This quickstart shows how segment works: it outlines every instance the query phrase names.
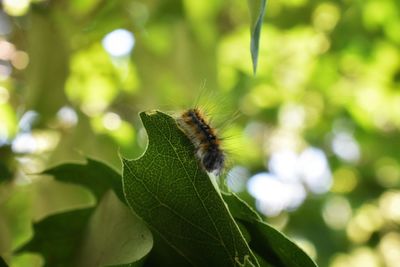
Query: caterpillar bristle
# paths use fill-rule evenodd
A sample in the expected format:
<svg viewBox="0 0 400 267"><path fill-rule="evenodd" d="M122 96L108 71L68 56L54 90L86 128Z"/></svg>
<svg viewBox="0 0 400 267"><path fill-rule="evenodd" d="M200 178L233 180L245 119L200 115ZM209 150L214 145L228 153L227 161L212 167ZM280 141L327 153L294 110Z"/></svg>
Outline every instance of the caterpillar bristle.
<svg viewBox="0 0 400 267"><path fill-rule="evenodd" d="M207 171L216 175L220 175L225 165L225 154L221 146L221 139L218 135L216 130L210 125L209 120L199 108L195 107L186 110L178 117L177 122L183 131L193 144L195 148L195 154L203 168Z"/></svg>

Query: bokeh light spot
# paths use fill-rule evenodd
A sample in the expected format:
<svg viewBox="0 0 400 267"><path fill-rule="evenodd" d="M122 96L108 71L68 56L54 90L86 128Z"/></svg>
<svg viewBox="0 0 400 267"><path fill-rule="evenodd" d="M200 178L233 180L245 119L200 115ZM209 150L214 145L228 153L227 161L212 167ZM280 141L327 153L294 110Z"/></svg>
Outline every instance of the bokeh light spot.
<svg viewBox="0 0 400 267"><path fill-rule="evenodd" d="M348 254L344 254L342 253L336 254L331 262L330 267L382 267L379 256L373 249L364 246L355 249Z"/></svg>
<svg viewBox="0 0 400 267"><path fill-rule="evenodd" d="M253 176L248 180L247 187L249 192L256 200L256 205L258 210L267 216L271 216L271 217L279 215L282 211L295 209L302 204L306 196L305 188L301 184L295 183L285 183L277 177L272 174L266 173L260 173Z"/></svg>
<svg viewBox="0 0 400 267"><path fill-rule="evenodd" d="M30 3L30 0L3 0L3 5L5 12L12 16L21 16L25 14L28 11Z"/></svg>
<svg viewBox="0 0 400 267"><path fill-rule="evenodd" d="M301 128L304 124L305 120L305 111L303 106L291 104L287 104L280 109L279 116L279 121L282 126L289 129L297 129Z"/></svg>
<svg viewBox="0 0 400 267"><path fill-rule="evenodd" d="M39 113L33 110L28 110L28 111L24 113L20 119L18 126L19 126L20 131L24 132L28 132L31 131L32 128L34 123L39 119Z"/></svg>
<svg viewBox="0 0 400 267"><path fill-rule="evenodd" d="M259 200L259 207L264 214L271 216L275 216L284 210L290 211L299 207L304 201L307 194L304 187L306 186L312 193L319 194L327 192L330 188L332 183L331 173L325 153L320 149L309 147L302 151L300 155L290 150L283 150L272 153L271 157L268 163L271 174L265 173L253 176L248 183L248 190L255 198ZM267 191L266 187L273 192ZM268 211L269 208L273 212Z"/></svg>
<svg viewBox="0 0 400 267"><path fill-rule="evenodd" d="M379 251L383 258L385 263L385 266L390 267L398 267L398 266L400 262L400 234L397 232L391 232L382 237L378 246Z"/></svg>
<svg viewBox="0 0 400 267"><path fill-rule="evenodd" d="M297 162L298 158L297 154L292 151L288 150L279 151L272 154L268 164L270 171L280 178L280 179L284 181L295 182L299 181L297 170Z"/></svg>
<svg viewBox="0 0 400 267"><path fill-rule="evenodd" d="M37 148L37 144L36 140L31 133L21 133L16 136L12 143L12 150L16 153L33 153L35 152Z"/></svg>
<svg viewBox="0 0 400 267"><path fill-rule="evenodd" d="M338 22L340 18L340 11L338 7L334 4L332 3L328 3L324 2L324 3L319 4L313 13L313 22L314 26L317 30L324 31L330 31L335 27Z"/></svg>
<svg viewBox="0 0 400 267"><path fill-rule="evenodd" d="M370 204L363 204L357 211L354 217L350 221L346 229L347 235L350 241L354 243L358 243L358 244L367 242L371 236L373 232L377 230L381 227L383 223L383 219L379 209L376 205Z"/></svg>
<svg viewBox="0 0 400 267"><path fill-rule="evenodd" d="M395 159L384 157L377 161L375 168L376 178L379 184L387 188L389 188L400 185L400 167L398 163Z"/></svg>
<svg viewBox="0 0 400 267"><path fill-rule="evenodd" d="M119 115L115 113L111 112L107 112L103 117L103 124L105 128L111 131L117 130L121 125L121 119Z"/></svg>
<svg viewBox="0 0 400 267"><path fill-rule="evenodd" d="M349 202L346 198L339 196L335 196L327 199L322 212L325 223L331 228L335 230L340 230L345 228L350 219L352 215L352 210Z"/></svg>
<svg viewBox="0 0 400 267"><path fill-rule="evenodd" d="M247 186L249 193L257 200L256 205L258 210L264 214L268 216L276 216L284 209L286 200L286 191L282 183L278 181L278 179L270 174L266 173L259 173L249 179Z"/></svg>
<svg viewBox="0 0 400 267"><path fill-rule="evenodd" d="M307 148L300 154L299 161L299 171L302 178L304 182L310 190L314 193L320 194L327 192L330 188L332 183L332 179L331 174L328 163L325 153L321 150L316 148Z"/></svg>
<svg viewBox="0 0 400 267"><path fill-rule="evenodd" d="M13 56L12 61L11 59L12 64L16 69L21 70L25 69L28 66L29 62L29 57L27 53L23 51L17 51Z"/></svg>
<svg viewBox="0 0 400 267"><path fill-rule="evenodd" d="M76 125L78 121L78 116L74 109L70 107L66 106L63 106L57 113L57 117L59 122L63 127L68 128L72 127Z"/></svg>
<svg viewBox="0 0 400 267"><path fill-rule="evenodd" d="M37 131L26 133L21 133L16 136L12 143L12 148L13 152L17 153L26 154L37 154L50 151L56 147L60 140L60 136L59 132L46 130L47 131Z"/></svg>
<svg viewBox="0 0 400 267"><path fill-rule="evenodd" d="M333 184L331 190L331 191L337 193L348 193L354 190L354 188L358 185L359 179L358 174L356 170L348 167L340 167L334 171L333 178Z"/></svg>
<svg viewBox="0 0 400 267"><path fill-rule="evenodd" d="M351 134L344 132L340 133L336 133L332 141L332 149L335 154L340 158L345 161L351 162L352 163L356 163L359 161L360 157L360 150L359 146L357 142Z"/></svg>
<svg viewBox="0 0 400 267"><path fill-rule="evenodd" d="M129 55L134 47L135 43L135 39L134 36L131 32L124 29L118 29L113 31L106 35L102 41L103 46L104 48L111 56L116 57L123 57Z"/></svg>
<svg viewBox="0 0 400 267"><path fill-rule="evenodd" d="M242 166L235 166L231 169L230 169L227 175L227 186L234 192L241 192L245 190L246 188L246 183L250 175L250 173L248 169Z"/></svg>
<svg viewBox="0 0 400 267"><path fill-rule="evenodd" d="M15 46L11 43L7 41L3 40L0 40L0 59L6 61L10 60L14 56L15 50Z"/></svg>
<svg viewBox="0 0 400 267"><path fill-rule="evenodd" d="M379 207L385 219L400 223L400 191L390 191L383 193L383 194L379 199Z"/></svg>

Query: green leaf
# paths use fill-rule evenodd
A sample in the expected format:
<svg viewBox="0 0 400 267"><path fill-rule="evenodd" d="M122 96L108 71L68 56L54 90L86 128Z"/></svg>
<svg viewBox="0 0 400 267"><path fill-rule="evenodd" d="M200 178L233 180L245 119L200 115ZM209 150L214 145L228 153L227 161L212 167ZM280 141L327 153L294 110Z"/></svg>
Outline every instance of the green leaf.
<svg viewBox="0 0 400 267"><path fill-rule="evenodd" d="M0 185L0 255L3 253L7 254L16 249L28 241L32 235L31 222L31 216L32 206L30 202L30 191L28 186L16 186L11 183L7 183Z"/></svg>
<svg viewBox="0 0 400 267"><path fill-rule="evenodd" d="M259 45L259 41L261 29L265 12L266 6L266 0L248 0L248 4L250 12L251 22L251 36L250 49L252 58L253 66L253 72L256 73L257 67L258 57Z"/></svg>
<svg viewBox="0 0 400 267"><path fill-rule="evenodd" d="M234 194L227 194L223 193L223 197L233 215L236 220L244 225L251 237L250 248L268 263L278 267L317 267L316 263L302 250L297 245L291 241L283 234L261 220L261 217L250 207L242 200Z"/></svg>
<svg viewBox="0 0 400 267"><path fill-rule="evenodd" d="M39 254L35 253L21 253L23 254L13 255L9 262L9 265L13 267L23 267L27 266L32 267L43 267L44 263L43 259Z"/></svg>
<svg viewBox="0 0 400 267"><path fill-rule="evenodd" d="M81 245L77 262L77 266L112 266L126 264L130 266L139 266L140 260L144 258L151 250L153 243L152 234L143 222L138 217L133 214L127 206L120 202L113 192L109 191L104 196L101 202L90 220L88 229Z"/></svg>
<svg viewBox="0 0 400 267"><path fill-rule="evenodd" d="M129 160L122 158L123 164L123 183L126 200L133 210L171 247L192 265L197 266L239 266L239 262L243 265L247 257L254 266L259 266L257 261L247 244L238 227L218 192L213 185L209 177L199 165L194 153L195 149L190 141L178 127L175 120L171 117L158 111L139 114L147 131L149 140L148 147L144 155L136 160Z"/></svg>
<svg viewBox="0 0 400 267"><path fill-rule="evenodd" d="M19 251L37 252L41 254L45 260L45 266L111 266L124 264L130 266L141 266L142 260L149 252L152 247L152 237L151 233L142 221L136 216L110 191L105 194L97 209L93 212L92 208L71 211L50 216L39 222L34 225L34 238Z"/></svg>
<svg viewBox="0 0 400 267"><path fill-rule="evenodd" d="M8 265L7 264L1 256L0 258L0 267L7 267Z"/></svg>
<svg viewBox="0 0 400 267"><path fill-rule="evenodd" d="M123 195L121 178L120 174L102 162L88 158L86 164L65 163L45 171L44 174L53 175L56 180L64 182L82 185L91 191L97 199L100 199L105 192L112 188L121 201L125 202L125 199Z"/></svg>
<svg viewBox="0 0 400 267"><path fill-rule="evenodd" d="M239 198L236 194L232 193L227 193L223 192L222 195L225 202L228 206L230 211L236 220L237 219L247 220L254 221L262 221L262 219L260 215L249 206L246 202Z"/></svg>
<svg viewBox="0 0 400 267"><path fill-rule="evenodd" d="M145 267L162 266L190 266L190 264L186 258L180 254L165 241L157 232L153 231L154 245L144 264Z"/></svg>
<svg viewBox="0 0 400 267"><path fill-rule="evenodd" d="M12 176L12 174L4 163L0 162L0 183L2 183L4 181L10 180Z"/></svg>
<svg viewBox="0 0 400 267"><path fill-rule="evenodd" d="M147 255L152 246L152 238L150 232L143 222L115 196L119 194L119 199L124 199L122 192L122 183L121 176L109 167L102 163L88 158L87 164L63 164L44 172L48 174L52 174L56 180L82 185L91 190L99 202L98 207L75 210L57 214L47 217L34 225L34 238L18 252L36 252L41 254L45 260L45 266L98 266L113 265L140 266L143 258Z"/></svg>
<svg viewBox="0 0 400 267"><path fill-rule="evenodd" d="M2 144L4 145L0 145L0 186L2 182L10 181L12 180L15 167L15 163L16 161L15 156L12 150L10 145L6 145ZM0 111L0 117L6 116Z"/></svg>
<svg viewBox="0 0 400 267"><path fill-rule="evenodd" d="M20 252L25 251L40 253L45 260L45 266L71 266L74 261L77 248L85 231L85 228L93 209L91 208L84 209L76 210L50 216L46 218L38 223L34 224L34 232L35 234L32 240L21 249Z"/></svg>

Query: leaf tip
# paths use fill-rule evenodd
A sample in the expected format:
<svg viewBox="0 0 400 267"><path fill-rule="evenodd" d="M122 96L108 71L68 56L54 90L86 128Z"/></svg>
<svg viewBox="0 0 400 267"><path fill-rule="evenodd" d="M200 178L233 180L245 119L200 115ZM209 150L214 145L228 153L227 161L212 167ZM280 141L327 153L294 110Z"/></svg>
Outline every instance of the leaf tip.
<svg viewBox="0 0 400 267"><path fill-rule="evenodd" d="M148 117L156 115L161 112L157 111L159 110L150 110L148 111L143 111L139 113L140 118L143 119L144 117Z"/></svg>

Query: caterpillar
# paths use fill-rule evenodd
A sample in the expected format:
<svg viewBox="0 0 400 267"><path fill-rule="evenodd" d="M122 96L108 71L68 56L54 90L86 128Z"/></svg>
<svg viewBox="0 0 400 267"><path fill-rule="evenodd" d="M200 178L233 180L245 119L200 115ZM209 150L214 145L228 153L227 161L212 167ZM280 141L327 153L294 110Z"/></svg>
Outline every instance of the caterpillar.
<svg viewBox="0 0 400 267"><path fill-rule="evenodd" d="M191 141L195 148L195 154L203 168L207 171L216 175L220 175L225 166L225 153L221 146L221 140L216 131L210 124L208 119L204 115L199 108L191 108L184 111L177 119L177 123L186 135Z"/></svg>

